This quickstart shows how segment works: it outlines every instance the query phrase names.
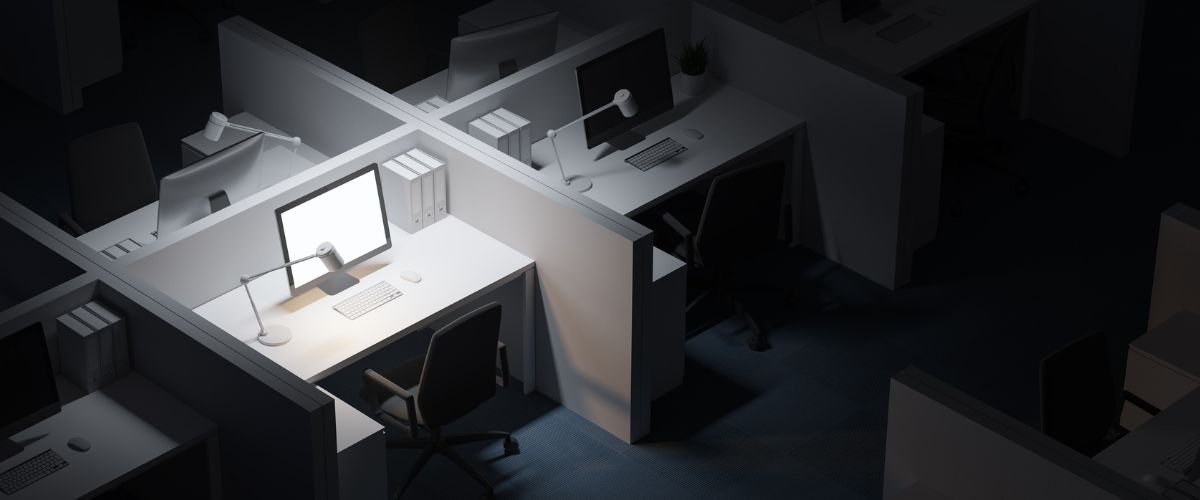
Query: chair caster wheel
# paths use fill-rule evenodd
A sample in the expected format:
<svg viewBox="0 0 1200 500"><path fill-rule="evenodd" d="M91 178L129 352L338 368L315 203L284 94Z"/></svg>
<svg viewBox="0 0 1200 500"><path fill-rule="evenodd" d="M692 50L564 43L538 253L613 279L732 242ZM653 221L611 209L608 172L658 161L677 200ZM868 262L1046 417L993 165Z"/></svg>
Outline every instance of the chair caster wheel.
<svg viewBox="0 0 1200 500"><path fill-rule="evenodd" d="M769 343L765 337L753 336L747 340L747 344L752 351L759 352L765 351L771 349L771 347Z"/></svg>
<svg viewBox="0 0 1200 500"><path fill-rule="evenodd" d="M520 453L519 442L514 438L510 437L505 439L504 444L504 451L506 455L514 455Z"/></svg>

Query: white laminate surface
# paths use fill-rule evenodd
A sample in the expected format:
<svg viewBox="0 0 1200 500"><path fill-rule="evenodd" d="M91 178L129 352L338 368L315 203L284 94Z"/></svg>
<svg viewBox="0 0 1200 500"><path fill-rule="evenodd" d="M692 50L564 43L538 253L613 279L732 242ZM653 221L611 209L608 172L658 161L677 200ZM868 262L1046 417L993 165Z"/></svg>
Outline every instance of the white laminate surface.
<svg viewBox="0 0 1200 500"><path fill-rule="evenodd" d="M883 8L892 13L890 17L872 26L856 19L846 23L841 22L840 1L826 1L782 24L809 39L844 51L851 56L891 74L903 76L922 66L962 44L1027 12L1036 4L1037 0L882 0ZM911 14L916 14L932 22L927 28L904 40L894 44L876 33Z"/></svg>
<svg viewBox="0 0 1200 500"><path fill-rule="evenodd" d="M422 327L443 314L521 275L533 266L532 260L452 216L448 217L411 235L391 225L392 248L354 267L350 272L361 279L361 283L335 296L327 296L317 288L292 299L290 295L285 271L279 270L251 283L250 288L265 325L283 326L291 330L293 340L281 346L270 347L254 341L258 328L244 290L240 286L196 308L196 312L235 337L249 342L250 346L303 379L314 382L362 358L393 340ZM401 291L403 295L354 320L348 320L332 307L380 281L387 281ZM418 284L406 281L398 275L405 270L417 271L423 278Z"/></svg>
<svg viewBox="0 0 1200 500"><path fill-rule="evenodd" d="M605 143L588 151L582 122L561 130L556 141L567 176L584 175L592 179L593 187L583 194L623 215L632 216L681 191L720 167L776 139L791 133L804 123L801 119L716 80L709 80L706 92L698 97L685 96L681 91L680 77L672 77L675 101L674 108L634 129L646 134L646 139L625 151L616 151ZM626 158L668 137L687 147L687 151L648 170L642 171L626 162ZM549 139L544 138L533 145L533 162L547 181L561 184L561 177ZM698 129L704 136L694 140L682 133L686 129Z"/></svg>
<svg viewBox="0 0 1200 500"><path fill-rule="evenodd" d="M14 435L12 440L27 445L21 453L0 463L0 470L7 470L48 449L52 449L70 464L10 496L0 494L5 500L77 498L97 493L128 478L179 450L208 438L216 431L215 425L137 373L132 372L119 380L95 392L64 405L60 412ZM69 449L66 442L73 437L82 437L90 442L91 448L84 453Z"/></svg>
<svg viewBox="0 0 1200 500"><path fill-rule="evenodd" d="M1136 430L1121 438L1094 457L1096 461L1135 481L1141 482L1146 474L1157 474L1171 483L1183 479L1183 475L1164 467L1160 463L1181 448L1191 439L1200 436L1200 390L1195 390L1151 419ZM1163 487L1143 483L1148 487L1161 492Z"/></svg>

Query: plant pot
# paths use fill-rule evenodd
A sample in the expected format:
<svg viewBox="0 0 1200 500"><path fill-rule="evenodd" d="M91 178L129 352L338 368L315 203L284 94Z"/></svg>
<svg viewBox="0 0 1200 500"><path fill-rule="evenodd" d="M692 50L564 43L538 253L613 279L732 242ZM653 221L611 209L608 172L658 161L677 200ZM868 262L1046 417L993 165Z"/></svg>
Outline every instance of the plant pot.
<svg viewBox="0 0 1200 500"><path fill-rule="evenodd" d="M704 91L707 78L707 72L695 75L690 75L685 73L681 73L681 90L685 95L692 96L697 96L703 93Z"/></svg>

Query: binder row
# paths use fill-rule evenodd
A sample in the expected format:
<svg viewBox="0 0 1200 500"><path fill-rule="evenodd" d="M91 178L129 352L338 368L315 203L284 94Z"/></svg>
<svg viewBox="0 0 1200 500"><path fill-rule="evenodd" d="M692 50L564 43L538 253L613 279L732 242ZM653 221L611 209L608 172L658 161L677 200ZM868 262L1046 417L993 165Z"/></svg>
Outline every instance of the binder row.
<svg viewBox="0 0 1200 500"><path fill-rule="evenodd" d="M439 96L435 96L424 101L417 105L418 108L427 113L430 113L439 108L449 103L446 100Z"/></svg>
<svg viewBox="0 0 1200 500"><path fill-rule="evenodd" d="M423 151L415 148L383 163L385 167L397 173L403 181L400 190L400 201L397 208L401 211L398 217L393 218L394 221L403 221L400 227L411 234L440 220L448 214L446 173L445 162Z"/></svg>
<svg viewBox="0 0 1200 500"><path fill-rule="evenodd" d="M471 122L468 126L470 135L528 165L532 164L531 151L531 122L524 118L503 108L499 108Z"/></svg>

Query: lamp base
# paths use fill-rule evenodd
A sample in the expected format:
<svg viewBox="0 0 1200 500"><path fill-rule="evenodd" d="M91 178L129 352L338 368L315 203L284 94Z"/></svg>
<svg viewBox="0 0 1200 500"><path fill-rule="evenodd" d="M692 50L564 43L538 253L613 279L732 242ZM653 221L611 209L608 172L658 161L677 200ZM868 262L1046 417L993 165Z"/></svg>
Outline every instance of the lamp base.
<svg viewBox="0 0 1200 500"><path fill-rule="evenodd" d="M593 187L593 183L590 178L580 175L567 177L565 184L577 192L585 192Z"/></svg>
<svg viewBox="0 0 1200 500"><path fill-rule="evenodd" d="M285 344L292 339L291 331L287 327L280 325L271 325L264 327L264 333L259 335L256 339L262 344L268 346L277 346Z"/></svg>

